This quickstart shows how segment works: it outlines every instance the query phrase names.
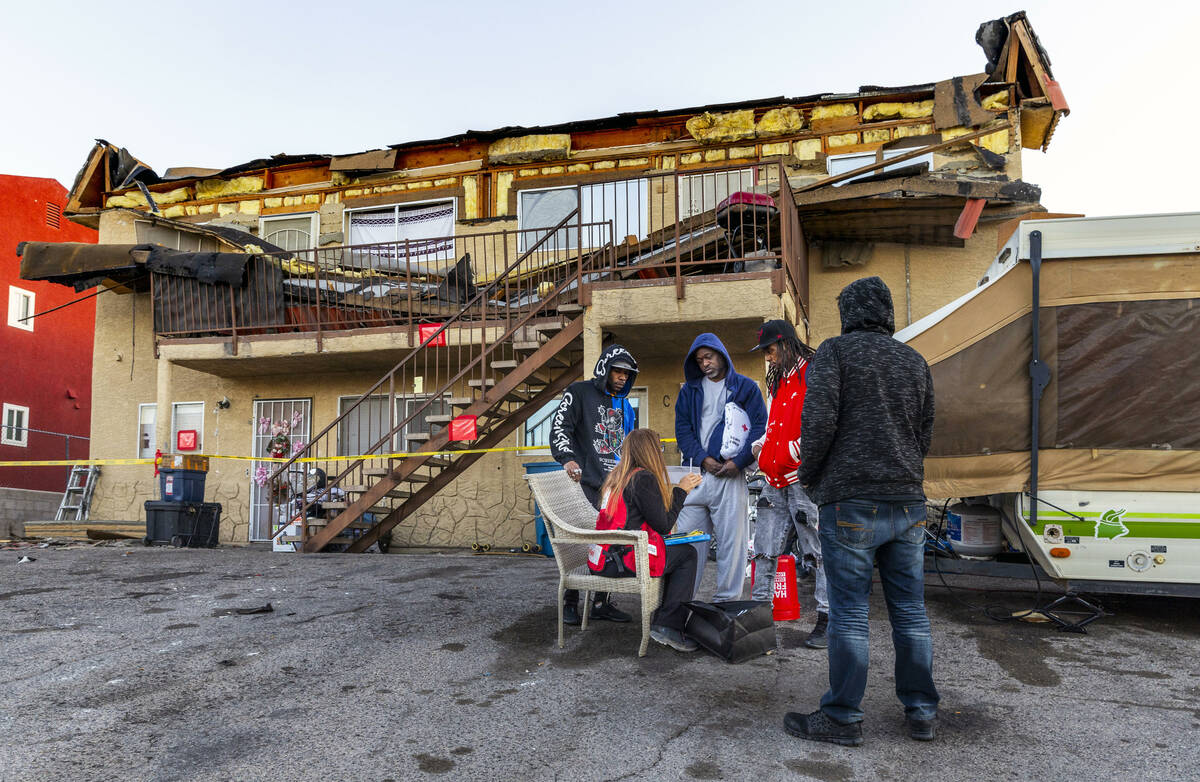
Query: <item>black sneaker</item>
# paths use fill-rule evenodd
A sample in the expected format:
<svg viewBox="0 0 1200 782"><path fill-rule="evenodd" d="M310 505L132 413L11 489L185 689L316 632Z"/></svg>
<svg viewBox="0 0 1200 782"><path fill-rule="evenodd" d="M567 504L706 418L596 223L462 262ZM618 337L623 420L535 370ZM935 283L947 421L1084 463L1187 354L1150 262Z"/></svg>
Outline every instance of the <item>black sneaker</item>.
<svg viewBox="0 0 1200 782"><path fill-rule="evenodd" d="M573 602L564 603L563 610L563 623L566 625L576 626L581 625L581 617L579 612L577 603Z"/></svg>
<svg viewBox="0 0 1200 782"><path fill-rule="evenodd" d="M650 635L653 640L681 652L695 652L699 647L699 643L687 637L679 630L658 625L652 625Z"/></svg>
<svg viewBox="0 0 1200 782"><path fill-rule="evenodd" d="M828 626L828 614L825 612L818 612L816 622L813 629L804 641L804 645L809 648L818 649L824 649L828 647L828 638L827 634Z"/></svg>
<svg viewBox="0 0 1200 782"><path fill-rule="evenodd" d="M935 729L936 717L927 720L910 718L906 718L910 736L913 740L924 741L933 741L935 738Z"/></svg>
<svg viewBox="0 0 1200 782"><path fill-rule="evenodd" d="M859 746L863 743L861 722L845 723L839 722L818 710L809 714L803 714L790 712L785 715L784 722L785 731L791 735L815 741L827 742L845 746Z"/></svg>
<svg viewBox="0 0 1200 782"><path fill-rule="evenodd" d="M603 620L621 623L627 623L631 621L631 616L615 607L611 602L603 602L605 603L594 604L590 614L591 619Z"/></svg>

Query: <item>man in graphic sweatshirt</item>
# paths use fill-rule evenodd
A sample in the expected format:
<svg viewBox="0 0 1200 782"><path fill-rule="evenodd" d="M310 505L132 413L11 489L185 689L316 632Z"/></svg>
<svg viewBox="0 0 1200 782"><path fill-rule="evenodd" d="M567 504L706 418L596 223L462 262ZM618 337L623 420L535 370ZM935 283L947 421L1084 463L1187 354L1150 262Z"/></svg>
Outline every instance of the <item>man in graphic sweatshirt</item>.
<svg viewBox="0 0 1200 782"><path fill-rule="evenodd" d="M570 478L580 483L586 497L598 510L600 499L600 487L608 473L617 463L625 435L635 427L635 415L628 398L638 373L637 363L631 353L621 345L612 345L603 351L595 366L592 379L572 383L564 393L562 400L551 420L550 447L553 458L562 465ZM609 602L607 593L597 593L591 618L628 623L632 618ZM564 623L574 625L582 623L578 608L578 590L567 590L564 596Z"/></svg>

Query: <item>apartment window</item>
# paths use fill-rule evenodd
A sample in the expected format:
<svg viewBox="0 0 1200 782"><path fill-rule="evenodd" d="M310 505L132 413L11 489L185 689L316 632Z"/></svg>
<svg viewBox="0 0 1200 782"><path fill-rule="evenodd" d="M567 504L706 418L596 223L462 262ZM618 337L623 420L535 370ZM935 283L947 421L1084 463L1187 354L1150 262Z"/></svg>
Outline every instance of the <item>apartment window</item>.
<svg viewBox="0 0 1200 782"><path fill-rule="evenodd" d="M644 178L571 187L522 190L518 195L518 228L523 229L553 228L579 206L581 214L571 222L594 223L611 223L611 228L584 227L583 249L601 246L609 242L620 243L631 235L640 241L649 235L649 215L648 180ZM573 227L564 227L540 246L547 250L579 249L578 233ZM549 232L522 231L519 241L520 252L525 252Z"/></svg>
<svg viewBox="0 0 1200 782"><path fill-rule="evenodd" d="M346 210L347 245L408 242L407 255L403 245L392 244L362 252L356 252L353 259L356 265L395 270L411 269L412 261L450 260L454 250L453 234L456 217L456 200L449 200L402 204L373 208Z"/></svg>
<svg viewBox="0 0 1200 782"><path fill-rule="evenodd" d="M872 152L831 156L827 158L827 173L832 176L847 172L877 162L876 153ZM920 164L927 163L932 170L933 160L932 152L915 158L904 161L836 183L835 187L884 172ZM883 150L883 161L914 151L910 148Z"/></svg>
<svg viewBox="0 0 1200 782"><path fill-rule="evenodd" d="M4 402L1 417L4 425L0 429L0 444L20 447L24 447L28 445L29 408Z"/></svg>
<svg viewBox="0 0 1200 782"><path fill-rule="evenodd" d="M33 317L35 310L35 293L10 285L9 290L8 317L8 325L17 328L29 331L34 331L34 321Z"/></svg>
<svg viewBox="0 0 1200 782"><path fill-rule="evenodd" d="M527 419L523 427L522 446L548 449L554 414L561 402L561 396L546 404Z"/></svg>
<svg viewBox="0 0 1200 782"><path fill-rule="evenodd" d="M727 171L687 175L679 177L679 204L680 220L715 209L718 203L728 197L731 193L752 190L755 184L755 169L748 168L734 171Z"/></svg>
<svg viewBox="0 0 1200 782"><path fill-rule="evenodd" d="M140 404L138 410L138 439L137 454L138 458L152 458L157 450L155 436L156 404L151 403L147 404Z"/></svg>
<svg viewBox="0 0 1200 782"><path fill-rule="evenodd" d="M435 399L423 409L403 428L401 442L397 445L404 451L415 450L420 447L420 441L409 441L408 436L414 434L436 435L446 428L446 424L429 422L428 417L452 415L452 409L447 396ZM397 414L401 421L411 415L431 397L427 396L407 396L402 399L397 399Z"/></svg>
<svg viewBox="0 0 1200 782"><path fill-rule="evenodd" d="M388 395L373 395L358 403L359 396L347 396L339 398L338 453L343 456L358 455L371 453L375 445L381 441L394 422L388 417Z"/></svg>
<svg viewBox="0 0 1200 782"><path fill-rule="evenodd" d="M135 235L138 244L159 244L172 249L191 252L215 252L220 250L220 243L216 238L208 235L188 232L138 219L135 223Z"/></svg>
<svg viewBox="0 0 1200 782"><path fill-rule="evenodd" d="M263 240L288 251L297 251L315 248L318 228L318 215L314 213L279 215L259 218L259 235Z"/></svg>
<svg viewBox="0 0 1200 782"><path fill-rule="evenodd" d="M203 451L204 416L204 402L180 402L172 404L172 434L170 445L172 449L177 449L179 441L179 432L184 431L196 431L194 448L187 450L199 453Z"/></svg>

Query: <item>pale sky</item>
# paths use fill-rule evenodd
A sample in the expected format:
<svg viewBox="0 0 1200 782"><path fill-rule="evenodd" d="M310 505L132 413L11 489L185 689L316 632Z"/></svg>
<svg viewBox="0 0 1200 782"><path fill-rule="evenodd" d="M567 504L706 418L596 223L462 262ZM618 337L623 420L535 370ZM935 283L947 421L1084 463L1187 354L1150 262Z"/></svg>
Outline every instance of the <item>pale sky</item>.
<svg viewBox="0 0 1200 782"><path fill-rule="evenodd" d="M0 173L53 177L69 187L96 137L125 147L157 171L183 165L222 168L277 153L350 153L392 144L505 126L551 124L637 111L830 92L856 92L861 85L901 86L983 71L985 60L973 37L979 23L1026 9L1073 112L1061 122L1048 152L1024 150L1024 180L1041 185L1046 208L1092 215L1200 211L1200 157L1189 144L1200 121L1195 42L1200 6L1163 2L879 2L829 3L732 1L563 3L559 2L254 2L8 2L0 13L0 76L5 116L0 125Z"/></svg>

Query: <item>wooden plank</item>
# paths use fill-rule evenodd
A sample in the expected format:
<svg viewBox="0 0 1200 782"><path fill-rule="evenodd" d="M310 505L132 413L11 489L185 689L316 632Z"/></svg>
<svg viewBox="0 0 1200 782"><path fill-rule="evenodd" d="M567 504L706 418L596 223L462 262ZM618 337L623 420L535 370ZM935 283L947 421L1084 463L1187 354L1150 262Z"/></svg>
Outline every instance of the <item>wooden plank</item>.
<svg viewBox="0 0 1200 782"><path fill-rule="evenodd" d="M936 144L919 148L904 154L823 179L808 185L794 189L794 193L798 194L823 187L881 169L888 166L914 159L928 153L941 150L955 145L972 141L979 138L1009 129L1012 125L1005 120L998 125L987 128Z"/></svg>
<svg viewBox="0 0 1200 782"><path fill-rule="evenodd" d="M382 149L348 155L334 156L330 163L329 170L337 172L344 171L394 170L397 153L395 149Z"/></svg>
<svg viewBox="0 0 1200 782"><path fill-rule="evenodd" d="M977 96L977 88L989 78L985 73L957 77L937 83L935 87L933 122L935 129L941 130L957 126L972 127L981 126L994 119L996 115L982 107Z"/></svg>

